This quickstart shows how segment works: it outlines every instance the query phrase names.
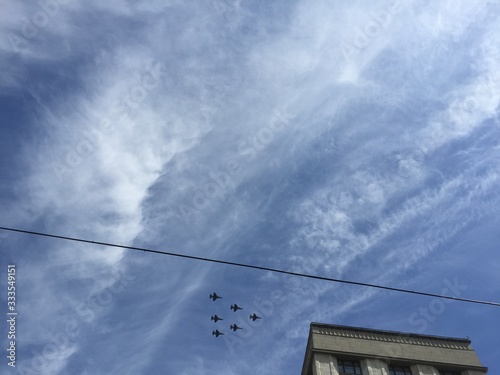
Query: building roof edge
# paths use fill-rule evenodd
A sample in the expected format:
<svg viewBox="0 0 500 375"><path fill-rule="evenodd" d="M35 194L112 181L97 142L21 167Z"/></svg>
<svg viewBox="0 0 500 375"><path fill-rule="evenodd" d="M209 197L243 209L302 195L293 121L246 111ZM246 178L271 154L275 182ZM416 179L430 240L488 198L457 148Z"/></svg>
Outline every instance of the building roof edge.
<svg viewBox="0 0 500 375"><path fill-rule="evenodd" d="M415 333L398 331L382 330L377 329L360 327L331 324L312 322L310 324L310 331L312 331L313 326L323 328L338 329L354 331L380 334L384 334L392 336L402 336L416 338L426 338L436 340L451 341L463 343L471 344L471 340L468 338L462 338L441 336L420 334Z"/></svg>

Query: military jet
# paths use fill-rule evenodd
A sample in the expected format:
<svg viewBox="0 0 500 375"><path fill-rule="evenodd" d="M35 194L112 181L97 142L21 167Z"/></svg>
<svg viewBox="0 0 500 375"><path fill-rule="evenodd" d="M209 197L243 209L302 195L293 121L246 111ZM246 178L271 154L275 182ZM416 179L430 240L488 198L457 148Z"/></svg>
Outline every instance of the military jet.
<svg viewBox="0 0 500 375"><path fill-rule="evenodd" d="M254 321L258 319L262 319L262 318L258 316L254 313L248 317L250 318L248 319L252 319Z"/></svg>
<svg viewBox="0 0 500 375"><path fill-rule="evenodd" d="M211 316L211 320L215 322L215 323L220 320L224 320L216 315L213 316Z"/></svg>
<svg viewBox="0 0 500 375"><path fill-rule="evenodd" d="M225 334L217 330L216 330L212 332L212 335L215 335L217 338L219 335L223 335Z"/></svg>
<svg viewBox="0 0 500 375"><path fill-rule="evenodd" d="M236 304L232 304L234 305L231 305L230 309L234 311L235 313L237 310L241 310L243 309Z"/></svg>
<svg viewBox="0 0 500 375"><path fill-rule="evenodd" d="M212 295L211 293L209 298L213 300L214 301L215 301L220 298L222 298L222 297L217 295L215 291Z"/></svg>
<svg viewBox="0 0 500 375"><path fill-rule="evenodd" d="M235 324L234 324L230 326L230 330L231 328L234 332L235 331L239 329L244 329L240 327L239 327Z"/></svg>

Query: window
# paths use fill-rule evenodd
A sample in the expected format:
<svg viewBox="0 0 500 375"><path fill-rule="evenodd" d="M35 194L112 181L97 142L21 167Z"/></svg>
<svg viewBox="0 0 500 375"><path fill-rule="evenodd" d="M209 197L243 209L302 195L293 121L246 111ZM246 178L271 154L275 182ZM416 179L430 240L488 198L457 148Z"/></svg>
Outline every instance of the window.
<svg viewBox="0 0 500 375"><path fill-rule="evenodd" d="M341 375L348 374L353 374L360 375L362 374L359 362L355 361L338 360L338 368L339 372Z"/></svg>
<svg viewBox="0 0 500 375"><path fill-rule="evenodd" d="M389 375L412 375L411 371L409 367L395 366L389 366Z"/></svg>

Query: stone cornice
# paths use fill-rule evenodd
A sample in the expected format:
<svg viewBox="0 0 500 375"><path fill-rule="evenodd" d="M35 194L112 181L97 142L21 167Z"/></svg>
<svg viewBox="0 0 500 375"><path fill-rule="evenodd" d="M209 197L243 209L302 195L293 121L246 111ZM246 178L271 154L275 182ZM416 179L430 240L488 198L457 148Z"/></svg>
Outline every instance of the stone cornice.
<svg viewBox="0 0 500 375"><path fill-rule="evenodd" d="M326 325L319 325L311 324L312 333L315 334L330 335L335 336L378 341L385 342L391 342L403 344L417 345L444 348L452 349L471 350L470 345L470 341L466 339L461 339L433 336L429 336L405 333L401 332L382 331L358 328Z"/></svg>

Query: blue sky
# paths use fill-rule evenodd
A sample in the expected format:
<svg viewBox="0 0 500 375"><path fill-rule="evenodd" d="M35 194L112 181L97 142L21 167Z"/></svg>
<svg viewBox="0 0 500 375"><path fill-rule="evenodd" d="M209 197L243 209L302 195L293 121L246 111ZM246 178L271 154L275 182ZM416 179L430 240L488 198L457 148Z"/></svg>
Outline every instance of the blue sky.
<svg viewBox="0 0 500 375"><path fill-rule="evenodd" d="M500 301L499 213L500 153L500 30L498 1L274 1L61 1L21 2L4 0L0 17L1 225L213 258L467 298ZM1 232L1 278L7 279L7 264L16 263L18 278L17 368L12 370L3 359L2 374L260 374L301 372L310 321L456 337L470 337L481 361L493 373L499 373L498 308L335 284L216 264ZM207 296L215 290L225 298L212 303ZM264 317L254 324L246 318L253 311ZM232 322L245 328L232 335L228 328ZM216 339L210 332L217 327L227 335ZM245 310L234 313L228 308L234 302ZM2 325L2 346L7 345L6 326ZM225 319L215 324L209 320L214 313Z"/></svg>

